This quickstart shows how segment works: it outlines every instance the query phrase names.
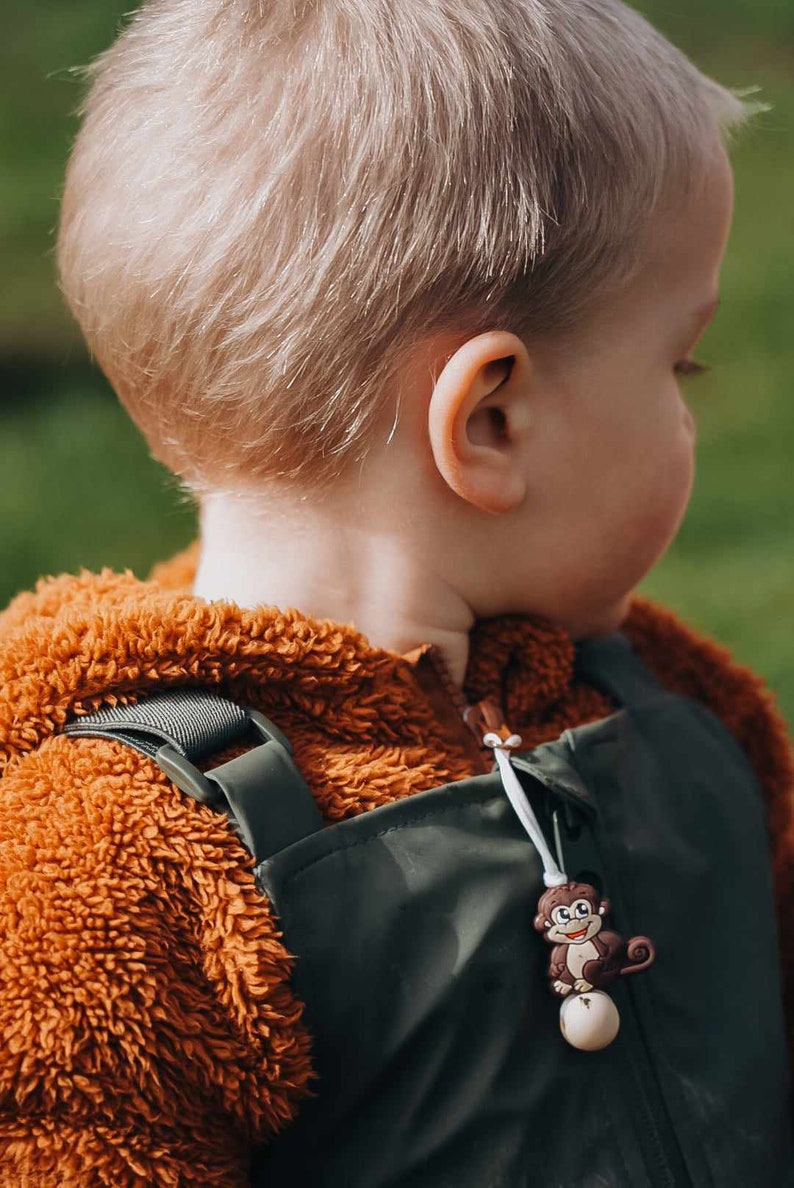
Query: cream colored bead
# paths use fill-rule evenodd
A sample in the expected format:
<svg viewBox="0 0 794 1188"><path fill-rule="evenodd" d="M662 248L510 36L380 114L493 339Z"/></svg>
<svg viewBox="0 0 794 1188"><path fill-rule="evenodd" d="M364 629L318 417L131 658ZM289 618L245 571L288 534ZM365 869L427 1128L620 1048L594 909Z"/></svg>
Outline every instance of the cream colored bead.
<svg viewBox="0 0 794 1188"><path fill-rule="evenodd" d="M593 990L584 993L572 994L563 1001L560 1012L560 1025L562 1033L569 1044L578 1049L586 1051L597 1051L609 1045L617 1035L620 1024L620 1017L617 1008L609 995L602 991Z"/></svg>

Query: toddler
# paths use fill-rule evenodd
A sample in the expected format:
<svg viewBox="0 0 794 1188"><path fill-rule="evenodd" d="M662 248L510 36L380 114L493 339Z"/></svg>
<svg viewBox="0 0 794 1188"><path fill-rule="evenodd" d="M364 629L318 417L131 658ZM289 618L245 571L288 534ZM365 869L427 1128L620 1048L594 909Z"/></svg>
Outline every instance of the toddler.
<svg viewBox="0 0 794 1188"><path fill-rule="evenodd" d="M201 541L142 581L106 570L43 581L2 615L2 934L0 1168L6 1185L314 1185L326 1188L478 1188L779 1185L791 1181L787 1056L794 1004L783 992L792 963L792 763L784 728L759 680L634 591L677 532L692 488L695 430L678 385L715 310L733 197L725 140L746 109L617 0L149 0L96 63L65 185L58 248L63 290L93 353L151 447L199 502ZM627 957L604 957L612 929L643 942L647 968L635 978ZM598 1009L601 1022L578 1033L574 1014Z"/></svg>

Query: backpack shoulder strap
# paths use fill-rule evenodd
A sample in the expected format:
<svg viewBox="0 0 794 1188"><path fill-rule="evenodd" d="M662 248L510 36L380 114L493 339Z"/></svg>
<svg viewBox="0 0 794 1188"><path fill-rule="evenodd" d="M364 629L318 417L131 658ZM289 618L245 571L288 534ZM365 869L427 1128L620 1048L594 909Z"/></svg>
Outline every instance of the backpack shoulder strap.
<svg viewBox="0 0 794 1188"><path fill-rule="evenodd" d="M622 632L615 632L608 635L578 643L576 653L576 673L579 678L607 693L620 707L637 708L657 700L667 692L659 680L637 654L628 638Z"/></svg>
<svg viewBox="0 0 794 1188"><path fill-rule="evenodd" d="M73 718L63 729L66 735L110 738L122 742L153 759L181 790L203 804L228 813L257 862L322 828L323 820L311 792L292 756L292 747L286 736L265 715L203 689L178 688L142 697L133 704L107 706L94 713ZM234 759L203 772L196 765L234 744L247 741L257 744Z"/></svg>

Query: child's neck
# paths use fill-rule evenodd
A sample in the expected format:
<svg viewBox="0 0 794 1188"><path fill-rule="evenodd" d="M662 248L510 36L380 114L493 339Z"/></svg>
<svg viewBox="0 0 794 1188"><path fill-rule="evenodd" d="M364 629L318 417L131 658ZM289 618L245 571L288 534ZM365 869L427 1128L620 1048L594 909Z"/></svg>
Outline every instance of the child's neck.
<svg viewBox="0 0 794 1188"><path fill-rule="evenodd" d="M201 553L193 592L204 599L229 601L245 607L270 604L284 610L292 608L312 617L353 625L375 646L403 654L426 642L439 646L458 685L463 685L474 615L462 597L439 572L430 571L412 551L409 535L366 520L363 507L332 508L326 500L287 505L268 499L268 505L223 494L205 499L201 512Z"/></svg>

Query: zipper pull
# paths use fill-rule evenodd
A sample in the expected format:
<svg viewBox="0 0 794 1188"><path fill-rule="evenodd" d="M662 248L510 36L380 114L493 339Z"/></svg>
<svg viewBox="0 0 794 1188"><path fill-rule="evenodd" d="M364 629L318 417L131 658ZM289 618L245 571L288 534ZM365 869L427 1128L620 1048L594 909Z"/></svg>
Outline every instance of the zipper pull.
<svg viewBox="0 0 794 1188"><path fill-rule="evenodd" d="M485 734L490 733L496 734L505 741L514 734L506 724L504 711L499 703L493 699L485 698L473 705L469 705L463 712L463 720L476 737L478 742L482 747Z"/></svg>
<svg viewBox="0 0 794 1188"><path fill-rule="evenodd" d="M607 892L601 856L595 841L591 823L583 813L579 812L568 801L557 799L557 805L550 810L556 852L559 863L571 872L571 877L577 881L593 885L603 895Z"/></svg>

